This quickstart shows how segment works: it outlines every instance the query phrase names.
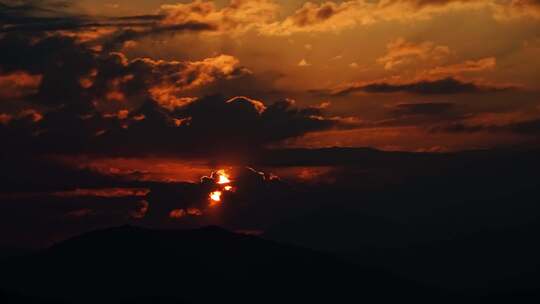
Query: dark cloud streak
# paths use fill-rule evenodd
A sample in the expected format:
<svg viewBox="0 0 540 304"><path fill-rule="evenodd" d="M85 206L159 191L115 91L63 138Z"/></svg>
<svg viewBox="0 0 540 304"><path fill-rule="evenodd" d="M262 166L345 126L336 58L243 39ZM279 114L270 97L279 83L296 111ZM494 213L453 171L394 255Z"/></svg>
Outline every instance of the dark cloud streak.
<svg viewBox="0 0 540 304"><path fill-rule="evenodd" d="M451 103L408 103L406 104L398 104L393 108L392 113L399 115L439 115L446 114L450 111L454 109L455 104Z"/></svg>
<svg viewBox="0 0 540 304"><path fill-rule="evenodd" d="M442 132L449 133L466 133L489 132L505 132L523 135L536 136L540 135L540 119L532 119L509 123L503 125L487 124L469 124L462 122L457 122L440 125L430 128L430 131L436 133Z"/></svg>
<svg viewBox="0 0 540 304"><path fill-rule="evenodd" d="M395 83L381 82L354 84L332 93L330 95L339 96L346 96L356 92L377 93L385 94L390 93L398 93L402 92L421 95L444 95L461 94L466 93L471 94L507 90L511 89L511 87L500 87L479 85L473 82L468 82L450 77L442 79L434 80L421 80L416 82L404 83Z"/></svg>

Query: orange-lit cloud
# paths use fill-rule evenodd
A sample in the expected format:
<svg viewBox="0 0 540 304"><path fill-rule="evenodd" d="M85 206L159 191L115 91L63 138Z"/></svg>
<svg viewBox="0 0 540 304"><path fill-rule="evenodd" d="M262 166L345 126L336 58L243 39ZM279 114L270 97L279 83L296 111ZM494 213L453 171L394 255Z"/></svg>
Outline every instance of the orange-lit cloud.
<svg viewBox="0 0 540 304"><path fill-rule="evenodd" d="M72 197L83 197L87 196L92 197L115 198L120 197L142 197L146 196L150 193L150 189L140 188L99 188L97 189L78 189L65 191L61 191L52 193L53 196L63 197L67 198Z"/></svg>
<svg viewBox="0 0 540 304"><path fill-rule="evenodd" d="M190 117L185 118L179 119L175 118L174 117L173 122L176 127L180 127L182 126L189 125L191 121L192 118Z"/></svg>
<svg viewBox="0 0 540 304"><path fill-rule="evenodd" d="M87 169L107 176L111 176L123 179L132 180L166 182L198 182L201 176L205 175L211 168L204 162L194 160L190 161L176 158L158 157L127 158L117 157L96 157L72 156L74 157L62 156L64 157L54 159L66 165L81 169Z"/></svg>
<svg viewBox="0 0 540 304"><path fill-rule="evenodd" d="M145 197L150 193L150 189L142 188L94 188L92 189L78 188L73 190L69 190L52 192L36 192L14 193L6 193L0 194L0 198L15 199L25 199L49 197L51 196L61 198L79 198L83 197L106 198L118 198L141 197ZM137 211L140 215L144 210L144 214L149 209L146 201L139 202L139 207Z"/></svg>
<svg viewBox="0 0 540 304"><path fill-rule="evenodd" d="M504 21L511 21L517 19L523 18L527 18L540 19L540 3L536 0L510 0L502 2L491 1L491 5L494 12L494 17L499 20Z"/></svg>
<svg viewBox="0 0 540 304"><path fill-rule="evenodd" d="M278 14L279 7L274 1L268 0L253 0L249 1L241 0L233 0L223 7L219 9L213 1L196 0L189 3L168 4L162 5L160 13L166 16L162 23L166 25L184 24L192 22L204 23L214 25L217 29L217 31L222 33L237 34L245 33L251 29L258 28L267 24L274 20Z"/></svg>
<svg viewBox="0 0 540 304"><path fill-rule="evenodd" d="M22 110L16 113L10 114L4 113L0 113L0 124L2 124L6 125L13 121L14 120L22 120L29 121L35 123L40 122L43 118L43 114L34 109L25 109L27 110Z"/></svg>
<svg viewBox="0 0 540 304"><path fill-rule="evenodd" d="M491 147L495 144L505 144L509 145L526 142L527 138L512 134L490 133L481 132L475 133L466 133L432 132L421 127L412 127L387 127L363 129L341 130L317 132L309 134L301 138L293 140L287 143L287 147L294 147L313 148L342 146L357 147L363 147L367 146L388 151L431 151L433 147L437 147L437 151L458 151L466 149L483 149Z"/></svg>
<svg viewBox="0 0 540 304"><path fill-rule="evenodd" d="M496 57L488 57L477 60L468 60L462 63L452 64L453 65L439 66L428 70L428 73L432 75L454 75L463 73L478 72L495 69L496 65Z"/></svg>
<svg viewBox="0 0 540 304"><path fill-rule="evenodd" d="M172 110L187 105L197 99L195 97L181 96L183 92L203 86L213 82L219 79L229 79L244 75L251 74L249 70L241 66L239 60L233 56L225 55L221 55L198 61L189 62L167 61L156 61L148 58L138 59L134 60L135 65L142 63L149 66L157 75L161 75L158 82L149 88L150 95L161 105L165 108Z"/></svg>
<svg viewBox="0 0 540 304"><path fill-rule="evenodd" d="M311 62L310 64L306 59L302 59L298 64L299 67L306 67L311 66Z"/></svg>
<svg viewBox="0 0 540 304"><path fill-rule="evenodd" d="M82 88L87 89L91 88L94 84L98 71L97 69L93 69L86 75L85 75L79 79L79 84L80 84Z"/></svg>
<svg viewBox="0 0 540 304"><path fill-rule="evenodd" d="M437 1L432 5L427 1L423 1L391 0L376 1L354 0L339 2L328 1L320 3L306 2L291 15L282 20L261 28L261 33L268 35L291 35L297 33L338 32L360 26L370 25L381 21L415 21L428 19L439 14L450 11L485 8L487 4L482 1Z"/></svg>
<svg viewBox="0 0 540 304"><path fill-rule="evenodd" d="M304 182L305 183L323 183L332 182L333 180L331 177L329 180L330 173L334 172L337 168L329 166L328 167L322 166L298 167L300 166L292 166L288 167L278 167L270 169L281 178L287 180Z"/></svg>
<svg viewBox="0 0 540 304"><path fill-rule="evenodd" d="M107 27L90 27L82 29L72 30L60 30L55 33L67 37L73 38L78 43L85 43L95 41L113 33L118 29L114 26Z"/></svg>
<svg viewBox="0 0 540 304"><path fill-rule="evenodd" d="M29 95L35 94L41 83L42 79L42 75L33 75L26 72L20 71L7 74L0 74L0 100L5 99L17 99L22 98Z"/></svg>
<svg viewBox="0 0 540 304"><path fill-rule="evenodd" d="M124 42L122 48L123 50L136 48L138 46L138 42L133 40L128 40Z"/></svg>
<svg viewBox="0 0 540 304"><path fill-rule="evenodd" d="M2 124L6 125L13 119L12 115L4 113L0 113L0 124Z"/></svg>
<svg viewBox="0 0 540 304"><path fill-rule="evenodd" d="M18 87L12 91L24 101L1 109L0 123L6 127L7 135L22 134L24 138L15 143L32 143L47 152L48 141L57 143L53 149L92 153L96 152L133 153L140 155L181 152L192 156L230 149L232 154L251 153L251 148L279 147L282 141L325 130L403 125L403 115L408 119L406 124L421 127L434 121L403 113L414 108L411 104L456 104L460 111L452 120L486 111L513 110L537 94L535 61L535 13L538 1L443 0L439 1L405 0L294 1L199 1L162 4L154 3L154 14L135 16L119 16L98 20L91 16L67 16L80 21L75 29L53 24L30 25L39 35L19 35L25 24L8 25L0 39L2 48L12 59L2 61L0 81ZM19 111L32 108L35 112L21 121ZM503 101L516 87L524 90L514 90L516 102ZM20 47L33 56L18 56ZM140 4L133 4L133 12L142 12ZM215 147L207 150L201 137ZM446 31L460 24L459 31ZM139 177L147 172L131 171ZM332 106L319 106L323 100ZM298 101L296 106L289 102L293 98ZM464 113L467 104L471 113ZM473 104L473 98L483 100Z"/></svg>
<svg viewBox="0 0 540 304"><path fill-rule="evenodd" d="M203 213L200 209L196 208L188 208L186 212L188 215L193 216L202 216L203 214Z"/></svg>
<svg viewBox="0 0 540 304"><path fill-rule="evenodd" d="M128 118L129 116L129 111L127 110L119 110L118 112L110 114L104 114L103 116L106 118L116 118L120 120L124 120Z"/></svg>
<svg viewBox="0 0 540 304"><path fill-rule="evenodd" d="M357 25L357 19L352 17L356 14L355 6L362 4L352 1L346 1L339 4L331 1L318 4L310 2L304 3L302 7L297 10L291 15L281 21L277 21L261 29L261 33L268 35L290 35L299 32L316 32L339 31L346 28L351 28Z"/></svg>
<svg viewBox="0 0 540 304"><path fill-rule="evenodd" d="M247 102L253 106L256 111L260 114L264 112L266 109L266 107L263 102L244 96L236 96L226 101L226 103L231 104L237 102Z"/></svg>
<svg viewBox="0 0 540 304"><path fill-rule="evenodd" d="M386 70L391 70L397 67L413 63L417 63L417 61L438 61L450 54L450 50L448 46L441 45L437 45L432 42L427 42L417 43L406 41L403 37L391 42L387 45L387 52L384 56L377 59L377 62L383 65Z"/></svg>
<svg viewBox="0 0 540 304"><path fill-rule="evenodd" d="M185 216L186 214L185 210L181 209L174 209L169 213L169 217L173 219L179 219Z"/></svg>
<svg viewBox="0 0 540 304"><path fill-rule="evenodd" d="M226 81L247 76L251 74L249 70L241 65L236 57L222 54L196 61L156 60L146 57L129 60L125 54L118 52L112 52L104 57L106 64L91 69L78 79L80 87L85 90L84 94L92 96L94 106L102 113L107 113L108 117L113 117L110 113L118 113L125 110L133 111L149 98L164 108L171 111L187 106L199 98L191 96L193 90L199 89L212 83L220 81ZM120 119L127 119L127 116L115 115ZM110 69L116 71L111 74Z"/></svg>
<svg viewBox="0 0 540 304"><path fill-rule="evenodd" d="M174 209L169 212L169 218L174 219L180 219L184 217L189 216L196 217L204 215L203 211L197 208L188 208L186 209Z"/></svg>
<svg viewBox="0 0 540 304"><path fill-rule="evenodd" d="M476 11L486 11L492 14L495 20L505 20L521 18L540 18L540 6L536 0L509 0L505 1L487 0L472 0L468 1L462 0L425 1L411 0L385 0L379 1L353 0L340 2L334 1L328 1L320 3L306 2L291 15L283 19L258 27L261 33L267 35L280 35L285 36L297 33L310 33L339 32L361 26L365 26L387 21L410 22L424 21L443 14L453 12Z"/></svg>
<svg viewBox="0 0 540 304"><path fill-rule="evenodd" d="M172 84L159 84L152 87L149 90L150 95L164 108L168 110L173 111L178 108L181 108L191 103L197 99L196 97L178 97L178 95L182 90Z"/></svg>

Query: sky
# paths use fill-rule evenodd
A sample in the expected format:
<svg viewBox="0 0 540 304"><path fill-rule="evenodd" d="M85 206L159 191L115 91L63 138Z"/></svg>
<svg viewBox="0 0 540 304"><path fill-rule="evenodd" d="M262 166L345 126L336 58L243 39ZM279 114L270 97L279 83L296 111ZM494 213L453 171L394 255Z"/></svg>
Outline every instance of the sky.
<svg viewBox="0 0 540 304"><path fill-rule="evenodd" d="M4 1L2 44L6 56L0 68L1 103L0 108L2 125L8 128L23 120L36 120L31 127L46 133L45 122L56 106L64 104L70 98L84 101L105 120L99 123L131 126L135 117L143 122L143 107L148 99L154 102L172 118L186 126L197 118L190 113L177 113L207 96L219 94L224 101L243 96L241 103L260 104L258 111L277 102L286 102L289 108L302 112L310 126L302 126L293 131L261 139L264 146L295 147L372 147L384 150L419 151L458 151L530 143L538 136L539 102L539 64L536 59L540 50L540 6L538 1L363 1L321 2L259 0L255 1L82 1ZM43 65L62 46L66 52L83 52L73 58L56 58L58 65L74 66L73 59L81 66L65 71ZM94 133L106 137L111 130L106 127L91 126ZM106 70L114 62L121 71ZM64 90L73 96L57 96ZM269 127L265 127L265 133L276 133Z"/></svg>
<svg viewBox="0 0 540 304"><path fill-rule="evenodd" d="M260 229L254 220L264 218L264 211L279 215L283 207L290 211L308 203L298 191L283 181L289 178L308 187L314 179L331 183L339 180L366 179L376 173L378 182L394 182L412 173L402 172L393 177L386 171L336 169L336 161L352 156L347 148L358 148L355 153L370 153L374 150L443 153L486 149L538 147L540 129L540 2L535 0L378 0L324 1L234 0L228 1L0 0L0 136L2 143L2 163L8 173L2 180L0 200L9 201L10 210L5 213L15 225L27 214L20 201L32 206L28 221L39 222L32 228L55 225L46 237L53 239L80 226L71 219L101 217L85 227L142 219L155 207L170 220L207 215L208 202L234 200L243 202L262 196L269 202L289 196L299 200L298 207L268 205L264 208L235 208L225 222L230 223L242 217L245 229ZM33 229L8 241L36 240ZM91 199L116 202L96 208ZM339 148L329 155L314 149ZM72 200L82 201L77 208L67 203ZM218 183L226 175L229 183ZM213 222L210 215L203 223Z"/></svg>

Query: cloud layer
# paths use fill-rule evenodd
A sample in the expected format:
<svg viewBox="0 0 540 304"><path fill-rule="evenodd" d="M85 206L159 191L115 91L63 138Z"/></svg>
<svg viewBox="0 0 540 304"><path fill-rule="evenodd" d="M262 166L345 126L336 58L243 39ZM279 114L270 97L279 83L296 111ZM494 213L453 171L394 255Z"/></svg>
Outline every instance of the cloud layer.
<svg viewBox="0 0 540 304"><path fill-rule="evenodd" d="M203 151L232 150L250 147L254 148L314 131L328 129L339 125L339 119L324 117L321 109L295 107L293 100L282 100L269 105L247 97L226 97L222 96L192 97L191 93L210 84L251 76L251 72L240 64L238 59L229 55L220 55L198 61L169 61L146 58L129 59L121 52L102 53L96 52L67 36L29 36L12 33L4 35L0 41L5 54L0 61L0 69L8 74L2 78L4 85L24 88L33 116L18 114L3 114L1 130L3 141L12 143L12 148L24 151L38 150L53 152L98 152L113 151L126 153L165 152L199 153Z"/></svg>

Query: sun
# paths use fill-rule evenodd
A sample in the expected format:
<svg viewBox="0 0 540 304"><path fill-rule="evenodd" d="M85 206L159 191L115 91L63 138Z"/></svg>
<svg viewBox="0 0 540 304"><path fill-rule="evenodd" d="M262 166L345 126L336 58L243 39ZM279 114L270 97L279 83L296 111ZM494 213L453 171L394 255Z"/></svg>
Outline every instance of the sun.
<svg viewBox="0 0 540 304"><path fill-rule="evenodd" d="M229 175L227 174L225 170L221 169L222 170L217 171L218 176L218 180L217 183L221 185L230 184L231 182Z"/></svg>
<svg viewBox="0 0 540 304"><path fill-rule="evenodd" d="M213 207L221 204L222 191L214 191L209 194L210 202L210 206Z"/></svg>
<svg viewBox="0 0 540 304"><path fill-rule="evenodd" d="M223 197L222 199L224 191L234 191L233 184L232 186L233 181L231 180L230 175L223 169L219 169L221 170L216 171L214 176L213 174L215 184L218 185L217 189L209 193L210 207L215 207L221 205Z"/></svg>

